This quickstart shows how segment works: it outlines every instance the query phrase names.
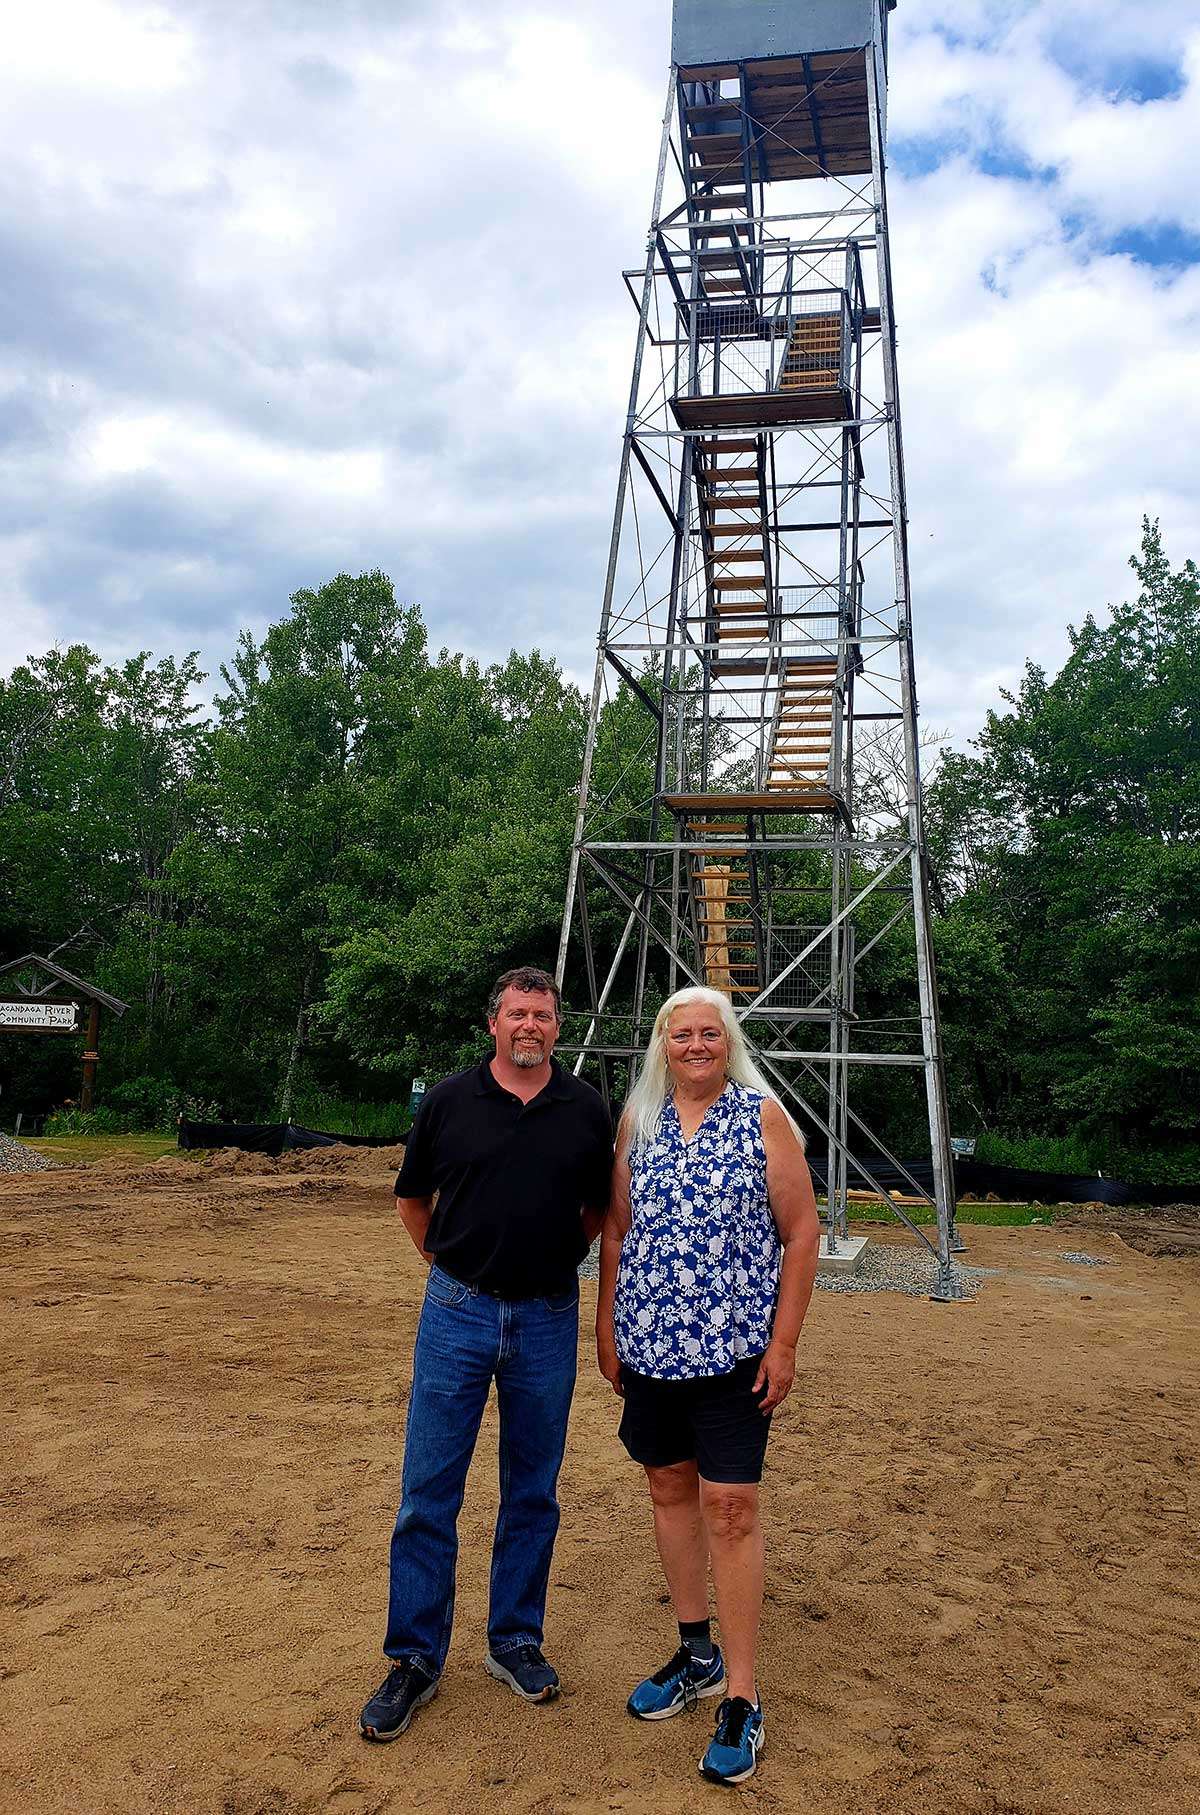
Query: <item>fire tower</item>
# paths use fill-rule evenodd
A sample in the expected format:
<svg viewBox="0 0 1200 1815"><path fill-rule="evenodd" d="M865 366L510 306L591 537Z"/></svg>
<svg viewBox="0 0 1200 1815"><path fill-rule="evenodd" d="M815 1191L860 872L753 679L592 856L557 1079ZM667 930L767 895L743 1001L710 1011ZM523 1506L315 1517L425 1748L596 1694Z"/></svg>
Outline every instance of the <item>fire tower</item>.
<svg viewBox="0 0 1200 1815"><path fill-rule="evenodd" d="M675 0L671 75L644 267L624 274L638 325L559 962L580 950L590 998L573 1049L601 1066L637 1064L657 1001L690 980L729 994L757 1061L828 1153L827 1253L846 1239L846 1192L884 1163L937 1209L937 1297L961 1297L923 831L903 459L885 184L887 17L896 0ZM878 1065L919 1071L932 1155L932 1189L902 1166L862 1113L862 1080ZM626 805L618 823L595 777L613 693L640 702L653 789L632 820ZM904 940L911 999L885 1017L861 1006L862 967L878 945L894 954Z"/></svg>

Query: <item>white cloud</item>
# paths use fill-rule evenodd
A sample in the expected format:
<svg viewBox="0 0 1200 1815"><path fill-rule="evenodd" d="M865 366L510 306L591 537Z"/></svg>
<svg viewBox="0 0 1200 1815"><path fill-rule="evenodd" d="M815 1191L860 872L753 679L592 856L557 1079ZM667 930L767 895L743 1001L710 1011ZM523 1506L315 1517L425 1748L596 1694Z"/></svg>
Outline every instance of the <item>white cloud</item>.
<svg viewBox="0 0 1200 1815"><path fill-rule="evenodd" d="M15 351L0 378L1 575L13 606L0 659L80 636L114 656L146 645L227 655L237 626L280 612L289 592L342 568L384 567L425 608L433 643L461 641L485 659L536 640L585 675L596 627L635 325L619 272L641 258L666 78L670 6L593 0L574 8L395 5L248 7L231 32L228 10L192 0L155 8L77 0L20 18L8 57L13 93L0 125L0 206ZM1198 551L1197 278L1113 253L1107 236L1150 221L1195 224L1200 36L1180 6L908 0L892 18L893 225L922 700L929 722L969 733L1028 652L1053 664L1065 649L1065 624L1125 590L1141 512L1160 513L1175 557ZM1152 42L1182 70L1179 91L1140 105L1110 79ZM1037 184L979 169L983 152L1010 152L1054 172ZM904 146L941 137L936 169L904 178ZM1089 57L1094 79L1075 70L1064 44Z"/></svg>

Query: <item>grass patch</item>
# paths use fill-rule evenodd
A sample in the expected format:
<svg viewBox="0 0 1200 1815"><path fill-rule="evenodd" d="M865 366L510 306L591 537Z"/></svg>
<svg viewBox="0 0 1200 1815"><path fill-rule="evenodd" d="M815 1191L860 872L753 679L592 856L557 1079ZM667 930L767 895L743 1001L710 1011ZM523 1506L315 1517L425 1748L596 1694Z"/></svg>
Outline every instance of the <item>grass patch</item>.
<svg viewBox="0 0 1200 1815"><path fill-rule="evenodd" d="M956 1221L963 1225L1011 1226L1018 1227L1039 1223L1048 1224L1054 1221L1053 1211L1047 1207L1024 1204L1006 1204L977 1203L958 1205ZM850 1203L848 1207L849 1223L896 1225L901 1226L899 1217L881 1204ZM902 1207L909 1220L918 1226L934 1225L937 1219L931 1206L906 1205ZM825 1200L819 1200L819 1206L824 1213Z"/></svg>
<svg viewBox="0 0 1200 1815"><path fill-rule="evenodd" d="M118 1157L150 1164L167 1153L177 1151L177 1137L173 1135L128 1133L107 1135L67 1135L20 1138L23 1144L61 1165L69 1167L84 1167Z"/></svg>

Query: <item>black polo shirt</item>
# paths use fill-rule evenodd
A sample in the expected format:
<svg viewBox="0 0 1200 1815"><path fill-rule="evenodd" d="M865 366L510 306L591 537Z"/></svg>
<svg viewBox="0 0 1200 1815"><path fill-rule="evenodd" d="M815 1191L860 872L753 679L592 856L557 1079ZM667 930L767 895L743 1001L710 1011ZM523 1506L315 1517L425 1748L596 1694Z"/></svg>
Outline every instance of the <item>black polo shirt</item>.
<svg viewBox="0 0 1200 1815"><path fill-rule="evenodd" d="M527 1105L496 1082L487 1058L477 1066L441 1081L424 1097L411 1130L395 1189L398 1197L438 1196L425 1244L441 1267L460 1281L504 1297L519 1299L569 1290L587 1247L582 1228L581 1207L602 1209L607 1202L613 1157L612 1123L598 1091L551 1061L551 1080Z"/></svg>

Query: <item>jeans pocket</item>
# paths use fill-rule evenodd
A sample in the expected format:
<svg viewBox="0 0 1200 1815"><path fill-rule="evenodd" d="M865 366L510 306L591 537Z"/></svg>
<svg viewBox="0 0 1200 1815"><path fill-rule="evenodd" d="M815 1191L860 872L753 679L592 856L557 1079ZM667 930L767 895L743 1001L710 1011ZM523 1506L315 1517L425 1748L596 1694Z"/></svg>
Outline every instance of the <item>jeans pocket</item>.
<svg viewBox="0 0 1200 1815"><path fill-rule="evenodd" d="M579 1303L579 1289L576 1285L563 1292L544 1296L541 1301L546 1308L553 1312L567 1312L574 1308Z"/></svg>
<svg viewBox="0 0 1200 1815"><path fill-rule="evenodd" d="M426 1296L442 1307L453 1308L462 1305L469 1295L469 1288L434 1266L431 1270L427 1281Z"/></svg>

